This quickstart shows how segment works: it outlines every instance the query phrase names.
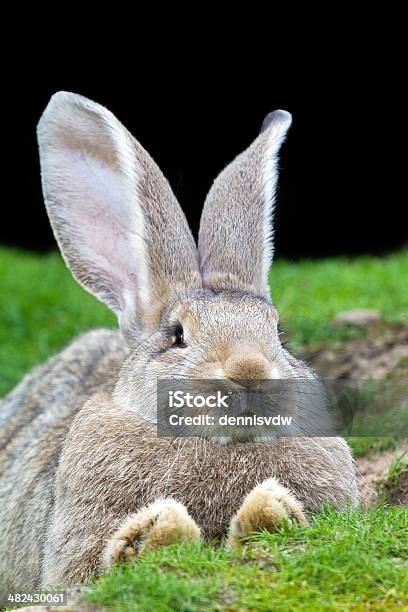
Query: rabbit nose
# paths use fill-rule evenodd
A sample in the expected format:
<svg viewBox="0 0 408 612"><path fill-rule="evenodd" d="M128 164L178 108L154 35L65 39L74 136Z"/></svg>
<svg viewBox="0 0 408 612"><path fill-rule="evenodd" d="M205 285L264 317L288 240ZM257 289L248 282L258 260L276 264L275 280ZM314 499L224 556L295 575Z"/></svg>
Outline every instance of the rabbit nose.
<svg viewBox="0 0 408 612"><path fill-rule="evenodd" d="M241 347L229 355L223 366L224 376L228 379L238 382L273 378L273 374L272 367L270 363L258 349Z"/></svg>

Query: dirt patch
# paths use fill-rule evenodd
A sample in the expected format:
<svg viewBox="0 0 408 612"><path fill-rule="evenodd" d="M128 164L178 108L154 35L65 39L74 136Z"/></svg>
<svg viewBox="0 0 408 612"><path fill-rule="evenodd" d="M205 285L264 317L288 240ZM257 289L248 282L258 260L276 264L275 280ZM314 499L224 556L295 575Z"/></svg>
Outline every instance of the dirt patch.
<svg viewBox="0 0 408 612"><path fill-rule="evenodd" d="M367 326L366 337L336 342L332 344L325 342L313 343L302 351L302 357L323 376L333 379L349 380L353 382L365 379L373 379L378 380L384 378L400 379L408 378L408 328L400 323L388 323L381 321Z"/></svg>
<svg viewBox="0 0 408 612"><path fill-rule="evenodd" d="M388 491L387 500L389 504L396 505L403 505L408 506L408 468L403 473L399 482L398 486L394 487L389 487Z"/></svg>
<svg viewBox="0 0 408 612"><path fill-rule="evenodd" d="M310 344L302 353L302 358L315 368L317 372L325 378L353 383L369 379L403 382L408 380L408 327L399 323L388 323L374 319L367 324L364 337L331 343L323 342ZM408 452L408 441L403 441L396 450L383 451L374 455L359 458L356 462L359 473L359 484L363 503L374 504L380 499L375 484L384 480L393 460ZM387 500L391 503L408 505L408 472L405 472L397 489L387 491ZM334 326L339 323L335 318Z"/></svg>
<svg viewBox="0 0 408 612"><path fill-rule="evenodd" d="M396 450L383 451L373 456L363 457L356 460L356 464L358 472L360 493L362 503L372 505L379 501L379 496L376 483L385 479L393 461L405 453L408 455L408 441L404 441ZM404 475L405 481L400 483L401 491L389 489L387 496L387 501L392 504L396 503L396 500L400 499L404 505L408 505L408 501L407 497L408 491L408 483L406 478L407 472Z"/></svg>

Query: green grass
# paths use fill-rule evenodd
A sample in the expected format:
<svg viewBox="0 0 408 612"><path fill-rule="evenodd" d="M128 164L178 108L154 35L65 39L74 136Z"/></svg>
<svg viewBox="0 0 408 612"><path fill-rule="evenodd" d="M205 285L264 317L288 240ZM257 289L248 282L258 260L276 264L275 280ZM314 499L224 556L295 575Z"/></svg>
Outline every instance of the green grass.
<svg viewBox="0 0 408 612"><path fill-rule="evenodd" d="M396 488L400 484L403 474L407 471L408 467L406 456L406 452L402 455L394 459L390 467L386 477L386 480L389 486Z"/></svg>
<svg viewBox="0 0 408 612"><path fill-rule="evenodd" d="M234 611L255 610L263 611L278 610L290 611L305 610L385 610L408 609L408 509L379 507L368 512L356 511L337 513L328 509L315 518L311 527L304 528L287 524L276 534L264 532L254 537L243 552L233 553L206 545L184 545L160 549L141 557L137 563L119 566L110 574L97 580L86 596L87 602L111 607L120 612L146 610L165 612L175 610L182 612L226 610Z"/></svg>
<svg viewBox="0 0 408 612"><path fill-rule="evenodd" d="M359 386L358 397L355 401L358 408L353 417L351 437L346 437L352 449L355 457L377 453L383 451L396 449L400 440L408 438L408 402L406 394L407 386L405 382L395 382L391 383L387 380L380 381L367 381Z"/></svg>
<svg viewBox="0 0 408 612"><path fill-rule="evenodd" d="M41 256L0 247L0 397L15 385L24 373L34 365L43 361L57 351L73 337L84 330L99 326L115 327L116 321L108 309L83 290L72 278L58 253Z"/></svg>
<svg viewBox="0 0 408 612"><path fill-rule="evenodd" d="M99 326L115 327L116 322L110 311L76 285L58 253L41 256L0 247L0 397L14 386L26 371L58 350L74 336L84 330ZM343 310L360 307L378 309L387 321L408 321L408 295L403 282L408 276L408 249L385 258L361 257L350 260L344 259L292 262L278 260L273 265L270 277L273 298L280 312L282 321L292 337L292 344L296 347L315 340L334 340L353 333L349 328L332 329L330 322L337 313Z"/></svg>
<svg viewBox="0 0 408 612"><path fill-rule="evenodd" d="M298 346L313 341L342 338L345 333L348 337L352 330L347 326L335 330L329 323L340 311L358 308L368 308L377 309L388 322L401 321L408 325L408 293L405 280L408 276L408 248L395 254L382 258L362 256L351 259L342 258L293 262L278 260L273 264L270 275L270 283L273 299L278 308L283 322L293 336L293 345Z"/></svg>
<svg viewBox="0 0 408 612"><path fill-rule="evenodd" d="M395 491L400 486L403 476L408 471L407 453L403 453L399 457L394 458L386 475L376 483L376 487L379 498L382 502L386 502L389 498L391 493Z"/></svg>
<svg viewBox="0 0 408 612"><path fill-rule="evenodd" d="M120 611L139 610L192 612L196 610L379 610L408 609L408 510L404 508L381 508L367 512L353 511L337 514L328 509L307 529L288 525L276 534L263 533L251 542L244 553L235 553L205 545L172 546L145 555L135 564L118 567L109 575L97 580L87 595L89 603L102 604ZM58 350L79 332L98 326L116 327L115 317L74 282L57 253L41 256L0 247L0 397L15 385L25 372ZM314 341L342 339L358 332L349 328L332 329L330 322L338 312L353 308L377 308L386 320L408 322L408 295L403 280L408 277L408 250L384 258L361 257L351 260L341 259L296 262L276 261L271 272L272 295L295 348ZM396 446L392 438L355 438L351 441L356 455Z"/></svg>
<svg viewBox="0 0 408 612"><path fill-rule="evenodd" d="M388 450L396 450L398 443L398 439L391 437L348 437L347 440L353 451L353 454L356 458L369 455Z"/></svg>

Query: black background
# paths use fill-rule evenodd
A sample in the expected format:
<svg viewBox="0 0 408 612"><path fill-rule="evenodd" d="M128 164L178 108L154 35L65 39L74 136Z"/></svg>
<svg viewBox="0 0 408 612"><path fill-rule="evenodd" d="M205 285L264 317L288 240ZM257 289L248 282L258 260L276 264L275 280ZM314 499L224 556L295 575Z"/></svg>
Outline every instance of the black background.
<svg viewBox="0 0 408 612"><path fill-rule="evenodd" d="M314 79L295 76L282 81L256 73L244 65L234 72L226 67L216 79L211 73L173 66L162 66L161 73L151 70L133 77L129 70L125 77L111 69L98 74L83 62L82 71L47 70L32 67L29 72L15 74L7 84L6 107L2 129L3 149L6 153L3 164L3 202L0 229L0 243L43 251L56 248L42 201L35 135L36 124L51 95L61 89L78 92L95 100L111 109L150 153L171 183L193 229L197 233L201 208L207 191L218 172L255 138L266 114L277 107L289 110L293 115L293 124L281 154L281 172L275 220L276 255L292 258L367 253L382 254L401 247L407 240L408 233L403 218L402 198L396 191L398 148L389 142L389 136L398 132L398 119L384 103L384 82L374 83L368 93L363 80L351 81L345 73L330 80L323 69ZM387 99L393 95L388 83Z"/></svg>

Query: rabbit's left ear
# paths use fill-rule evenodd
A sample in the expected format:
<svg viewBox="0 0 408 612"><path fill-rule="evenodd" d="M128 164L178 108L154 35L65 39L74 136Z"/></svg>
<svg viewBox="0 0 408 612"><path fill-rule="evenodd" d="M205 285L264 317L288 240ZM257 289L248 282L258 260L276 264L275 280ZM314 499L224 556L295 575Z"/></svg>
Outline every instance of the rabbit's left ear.
<svg viewBox="0 0 408 612"><path fill-rule="evenodd" d="M215 289L237 288L257 294L269 299L268 274L273 255L273 233L272 218L278 174L278 152L291 122L291 116L287 111L277 110L268 115L263 123L261 133L251 146L222 171L215 181L206 199L201 220L198 245L200 265L204 286Z"/></svg>

